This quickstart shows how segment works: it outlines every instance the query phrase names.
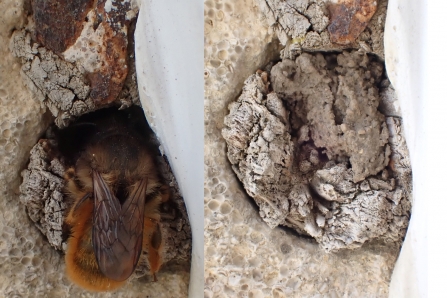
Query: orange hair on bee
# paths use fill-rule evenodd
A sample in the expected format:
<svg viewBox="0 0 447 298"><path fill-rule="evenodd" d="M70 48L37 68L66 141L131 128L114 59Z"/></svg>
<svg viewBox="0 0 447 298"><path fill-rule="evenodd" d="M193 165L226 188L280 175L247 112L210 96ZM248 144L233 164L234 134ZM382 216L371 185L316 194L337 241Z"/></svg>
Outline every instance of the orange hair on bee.
<svg viewBox="0 0 447 298"><path fill-rule="evenodd" d="M112 291L125 284L141 260L142 251L147 251L150 270L154 277L162 265L161 251L163 246L163 239L160 227L160 204L169 200L169 188L161 183L153 148L149 148L142 135L128 130L132 126L127 123L127 115L122 119L118 116L109 120L94 119L89 137L79 132L73 135L82 141L79 145L67 137L66 149L70 157L72 167L65 172L66 185L65 189L69 206L65 221L71 232L67 245L66 260L67 275L71 281L81 287L91 291ZM68 148L70 144L77 145L81 151L77 153L71 153Z"/></svg>
<svg viewBox="0 0 447 298"><path fill-rule="evenodd" d="M95 255L92 243L92 234L94 202L89 198L92 194L87 191L80 190L73 178L73 170L69 169L66 174L67 184L67 190L73 200L71 209L67 215L65 222L71 227L71 235L68 241L67 249L65 258L67 274L71 281L84 288L91 291L112 291L122 286L127 280L116 281L106 277L100 269ZM156 274L159 270L162 264L161 252L163 247L162 235L159 225L160 218L159 205L169 199L169 190L165 185L154 184L158 186L148 190L148 200L145 205L144 210L144 227L142 247L148 252L148 257L151 273L156 281ZM136 184L130 187L130 191L136 188Z"/></svg>
<svg viewBox="0 0 447 298"><path fill-rule="evenodd" d="M87 200L79 206L72 208L65 221L72 226L72 234L68 241L67 249L65 257L67 275L76 284L86 289L93 291L111 291L123 285L126 281L115 281L105 277L99 268L97 262L93 249L91 241L92 218L93 212L93 201ZM79 203L75 202L74 206Z"/></svg>

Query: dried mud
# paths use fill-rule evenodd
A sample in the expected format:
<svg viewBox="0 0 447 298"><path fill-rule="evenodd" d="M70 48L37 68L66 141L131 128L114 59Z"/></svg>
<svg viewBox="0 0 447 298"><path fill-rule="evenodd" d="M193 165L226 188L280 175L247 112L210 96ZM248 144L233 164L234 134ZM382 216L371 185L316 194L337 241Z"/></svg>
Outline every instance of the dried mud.
<svg viewBox="0 0 447 298"><path fill-rule="evenodd" d="M261 218L272 228L281 225L289 226L300 233L312 236L326 251L336 251L343 248L355 248L370 240L381 239L387 242L402 242L410 216L411 202L411 171L408 153L401 129L401 120L383 106L384 115L378 109L382 98L392 102L392 92L383 73L384 67L381 61L361 51L352 51L339 54L303 53L294 60L285 59L264 71L259 71L246 80L241 96L229 106L230 114L225 116L223 134L228 146L228 157L236 174L243 184L247 192L258 204Z"/></svg>

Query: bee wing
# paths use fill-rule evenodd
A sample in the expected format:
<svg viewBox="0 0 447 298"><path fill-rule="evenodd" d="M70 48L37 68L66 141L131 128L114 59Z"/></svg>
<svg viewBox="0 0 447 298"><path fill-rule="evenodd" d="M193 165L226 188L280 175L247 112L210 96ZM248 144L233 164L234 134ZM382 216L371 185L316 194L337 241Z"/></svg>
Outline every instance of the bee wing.
<svg viewBox="0 0 447 298"><path fill-rule="evenodd" d="M138 262L142 247L145 193L147 184L147 180L139 180L122 206L102 177L97 171L93 171L94 213L92 233L92 242L97 262L102 273L110 279L118 281L122 281L128 278L133 272Z"/></svg>

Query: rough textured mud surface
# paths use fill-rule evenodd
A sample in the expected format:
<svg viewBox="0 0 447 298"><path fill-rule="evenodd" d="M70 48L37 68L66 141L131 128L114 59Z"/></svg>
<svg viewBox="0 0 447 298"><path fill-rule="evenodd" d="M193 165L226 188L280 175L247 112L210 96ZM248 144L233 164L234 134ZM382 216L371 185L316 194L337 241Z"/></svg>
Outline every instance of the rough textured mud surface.
<svg viewBox="0 0 447 298"><path fill-rule="evenodd" d="M269 73L260 71L247 79L241 95L237 101L229 106L230 114L225 117L223 135L228 145L228 156L234 170L250 196L254 198L260 209L260 216L272 228L282 224L313 237L328 251L336 251L342 248L356 248L369 240L380 238L388 242L400 243L404 237L410 216L411 170L404 140L400 131L400 123L392 117L387 118L377 110L380 99L378 87L382 79L383 65L361 51L338 54L301 54L295 61L285 60L274 65ZM395 169L395 157L404 158L405 171ZM390 153L394 156L390 164Z"/></svg>
<svg viewBox="0 0 447 298"><path fill-rule="evenodd" d="M160 166L162 177L171 190L171 206L162 206L161 209L163 215L161 223L160 222L162 233L164 238L163 259L165 263L173 260L182 265L185 271L189 273L191 256L192 242L191 244L192 238L191 229L185 204L176 180L165 156L161 156L157 158Z"/></svg>
<svg viewBox="0 0 447 298"><path fill-rule="evenodd" d="M241 94L245 80L259 69L266 69L265 65L271 61L278 61L280 48L276 45L276 35L268 26L262 11L262 4L257 0L205 0L205 184L204 188L205 222L205 297L388 297L389 282L399 250L399 245L377 241L367 242L360 249L340 250L336 253L326 253L314 239L302 237L280 227L272 229L260 218L258 208L238 180L226 156L227 146L222 134L224 119L228 112L228 105L236 100ZM388 98L389 107L399 109L390 85L382 82L380 86L380 98ZM372 31L364 30L377 36L377 41L382 42L383 27L378 26ZM312 161L320 163L311 147L307 151L302 150ZM380 103L379 110L386 116L396 116L384 112ZM382 8L383 2L379 2L378 13ZM370 25L379 14L375 13ZM386 96L381 90L388 90Z"/></svg>
<svg viewBox="0 0 447 298"><path fill-rule="evenodd" d="M64 201L64 179L65 167L57 153L57 144L54 140L46 139L41 139L32 149L30 155L30 162L27 170L22 172L23 179L23 183L20 188L21 193L20 197L20 201L27 207L27 211L30 218L47 238L50 245L61 251L67 243L63 243L62 228L65 212L67 205Z"/></svg>
<svg viewBox="0 0 447 298"><path fill-rule="evenodd" d="M271 71L272 88L286 103L287 107L290 112L291 130L300 133L299 143L307 142L310 138L317 148L324 148L324 154L331 160L342 160L349 158L352 168L355 182L362 181L365 177L376 174L388 164L390 151L388 144L388 132L385 122L385 118L377 109L379 102L379 89L375 86L380 83L383 72L383 64L374 60L361 52L345 52L338 55L312 55L304 53L295 60L284 60L273 67Z"/></svg>
<svg viewBox="0 0 447 298"><path fill-rule="evenodd" d="M224 122L230 129L223 129L223 136L228 141L229 158L238 177L243 182L248 194L254 198L259 206L261 216L272 228L284 222L289 210L288 194L290 190L290 173L293 150L293 146L287 125L288 114L276 94L272 94L272 96L264 97L268 92L267 73L262 73L251 77L246 81L241 98L236 102L229 105L231 115L225 118ZM263 90L256 88L260 86Z"/></svg>
<svg viewBox="0 0 447 298"><path fill-rule="evenodd" d="M383 33L388 0L374 1L365 0L359 1L350 1L344 0L338 1L316 0L283 1L277 0L256 0L265 16L267 24L277 35L281 42L285 47L282 53L283 57L287 58L303 51L340 51L348 48L363 49L369 53L373 53L384 59L383 45Z"/></svg>

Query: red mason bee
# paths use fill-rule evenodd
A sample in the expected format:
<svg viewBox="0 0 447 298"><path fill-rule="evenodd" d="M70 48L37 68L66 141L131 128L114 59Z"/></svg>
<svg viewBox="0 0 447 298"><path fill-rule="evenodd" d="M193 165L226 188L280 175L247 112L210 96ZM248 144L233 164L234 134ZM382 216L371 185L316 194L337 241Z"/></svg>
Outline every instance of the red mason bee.
<svg viewBox="0 0 447 298"><path fill-rule="evenodd" d="M61 145L62 151L74 151L73 147L82 148L71 153L73 164L65 173L66 185L66 192L71 202L65 221L70 232L65 259L68 277L75 283L86 289L96 291L106 291L118 288L131 276L139 262L143 250L147 251L151 272L156 280L155 273L159 270L162 263L161 253L162 243L162 235L159 224L160 218L159 205L169 199L169 189L161 183L155 157L156 153L148 146L147 141L139 131L145 128L135 128L135 110L123 112L119 111L106 116L100 114L93 119L76 124L70 129L78 132L67 134Z"/></svg>

